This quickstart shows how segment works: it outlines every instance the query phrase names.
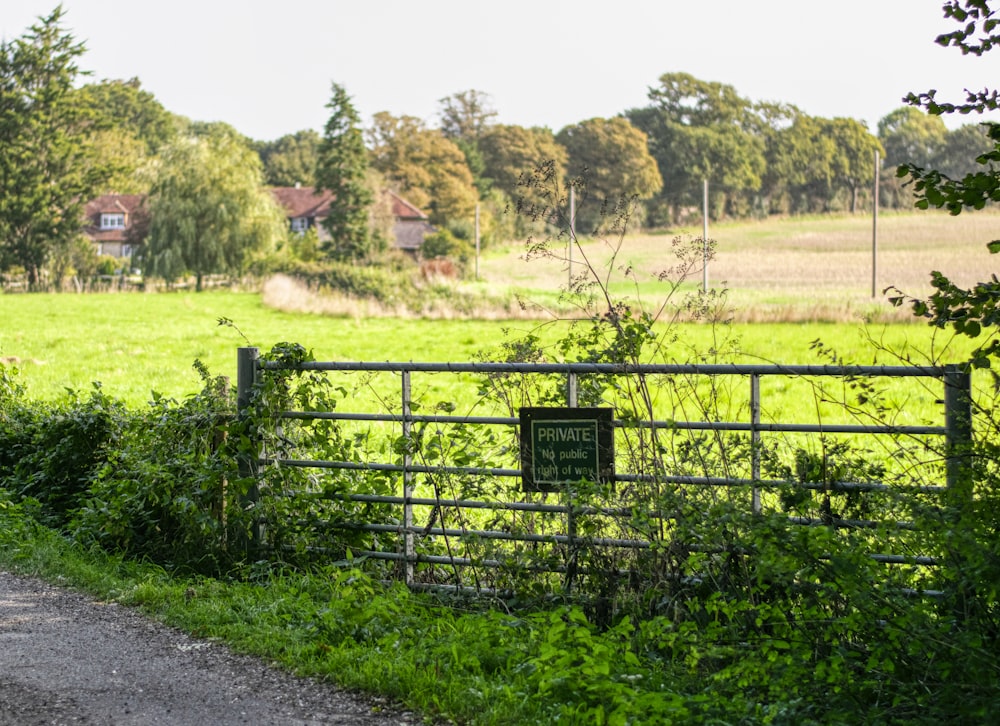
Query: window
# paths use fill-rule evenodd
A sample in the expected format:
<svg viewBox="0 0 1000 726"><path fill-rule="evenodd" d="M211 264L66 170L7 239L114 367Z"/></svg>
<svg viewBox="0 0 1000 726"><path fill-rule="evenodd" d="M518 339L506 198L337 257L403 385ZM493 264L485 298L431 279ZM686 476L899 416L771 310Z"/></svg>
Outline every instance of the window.
<svg viewBox="0 0 1000 726"><path fill-rule="evenodd" d="M306 231L309 227L309 219L305 217L297 217L291 219L291 227L292 231L302 233Z"/></svg>
<svg viewBox="0 0 1000 726"><path fill-rule="evenodd" d="M125 229L125 217L124 213L102 213L101 216L100 227L103 230L118 229Z"/></svg>

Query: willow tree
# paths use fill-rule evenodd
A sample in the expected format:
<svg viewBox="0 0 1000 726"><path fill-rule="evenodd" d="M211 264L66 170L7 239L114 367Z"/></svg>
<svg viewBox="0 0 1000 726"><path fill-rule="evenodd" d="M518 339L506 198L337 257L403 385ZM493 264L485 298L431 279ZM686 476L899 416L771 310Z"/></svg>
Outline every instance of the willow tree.
<svg viewBox="0 0 1000 726"><path fill-rule="evenodd" d="M171 282L186 274L196 276L196 290L202 290L204 276L211 274L241 275L254 253L270 249L285 233L285 216L264 185L259 156L233 133L218 132L204 137L185 138L165 147L148 199L149 233L142 256L146 274Z"/></svg>

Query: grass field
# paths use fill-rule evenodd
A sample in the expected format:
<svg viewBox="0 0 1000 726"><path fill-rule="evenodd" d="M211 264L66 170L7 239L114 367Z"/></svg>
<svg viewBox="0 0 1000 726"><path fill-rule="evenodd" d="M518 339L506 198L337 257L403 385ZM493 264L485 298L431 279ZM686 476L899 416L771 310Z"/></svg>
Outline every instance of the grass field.
<svg viewBox="0 0 1000 726"><path fill-rule="evenodd" d="M209 292L168 294L10 295L0 297L0 357L17 367L31 397L51 400L69 388L84 391L95 381L101 382L106 392L136 405L149 400L151 389L177 399L199 390L199 378L190 365L198 358L215 374L235 375L236 348L248 344L233 328L217 325L220 317L232 319L253 345L266 349L281 341L299 342L322 360L465 361L499 343L507 332L514 337L536 329L545 339L554 340L565 325L526 320L510 321L442 320L382 318L354 319L279 312L265 307L258 293ZM719 334L735 340L744 362L821 363L809 346L817 338L836 348L845 360L870 364L874 355L866 339L870 334L897 348L908 347L917 356L942 353L929 328L916 324L865 324L856 323L768 324L737 323L720 331L696 324L682 326L683 338L672 348L672 360L690 360L693 351L708 348ZM946 360L961 360L961 350L943 353Z"/></svg>
<svg viewBox="0 0 1000 726"><path fill-rule="evenodd" d="M959 284L970 285L999 270L998 259L987 252L986 242L1000 237L1000 212L966 212L956 217L940 212L882 213L878 225L876 299L872 298L873 222L869 215L844 215L730 222L710 226L709 237L717 243L715 258L709 265L709 287L728 289L738 321L850 322L864 316L887 320L906 320L909 311L891 309L881 291L893 285L914 296L930 294L930 271L939 270ZM505 286L521 291L529 299L551 299L551 292L567 282L567 265L563 259L524 261L522 248L485 255L479 268L486 285L494 289ZM670 245L674 236L701 238L702 228L681 228L664 234L627 236L622 246L617 264L635 269L639 293L653 301L664 287L654 280L657 273L675 264ZM606 267L609 240L586 240L582 250L600 270ZM637 286L612 273L617 291L633 291ZM703 283L700 269L691 281L693 288Z"/></svg>
<svg viewBox="0 0 1000 726"><path fill-rule="evenodd" d="M134 405L148 401L151 389L175 399L196 392L200 383L190 364L198 358L215 374L234 375L236 348L249 343L267 349L281 341L299 342L321 359L341 360L466 361L511 336L537 331L544 340L556 340L565 329L565 320L546 319L486 320L345 316L276 310L273 302L251 292L218 291L202 293L55 295L0 295L0 358L19 367L30 396L51 400L67 388L83 390L99 380L107 392ZM970 346L961 342L951 351L926 326L913 321L906 309L893 310L884 299L870 300L871 221L859 216L777 220L720 225L709 232L718 242L718 259L710 267L710 281L727 279L736 322L723 330L688 324L667 357L676 361L690 360L693 351L719 346L718 335L734 340L744 362L819 363L810 342L820 338L848 361L870 364L875 356L866 338L871 335L896 348L907 348L917 359L960 360ZM996 269L995 260L985 251L985 241L1000 235L1000 214L964 214L954 218L939 214L910 213L882 217L883 284L894 282L907 290L925 294L929 270L939 269L968 284ZM515 290L528 301L554 298L565 281L566 268L556 260L523 260L519 249L484 256L479 286L501 296ZM621 259L646 275L669 264L670 235L627 237ZM643 281L638 288L645 303L653 304L663 292L662 284ZM587 241L583 249L596 260L605 248L601 241ZM217 320L231 318L248 340ZM678 230L679 234L700 234L700 230Z"/></svg>

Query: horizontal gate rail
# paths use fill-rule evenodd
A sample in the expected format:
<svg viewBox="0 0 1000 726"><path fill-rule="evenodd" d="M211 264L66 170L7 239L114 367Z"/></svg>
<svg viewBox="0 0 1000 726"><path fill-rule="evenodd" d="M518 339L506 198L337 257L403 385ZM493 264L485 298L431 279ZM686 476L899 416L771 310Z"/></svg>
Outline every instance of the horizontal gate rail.
<svg viewBox="0 0 1000 726"><path fill-rule="evenodd" d="M661 430L689 430L790 433L841 433L907 435L944 435L948 430L943 426L900 426L833 424L802 424L719 422L642 421L633 422L613 421L614 428L655 428ZM521 421L515 417L484 417L413 414L405 417L399 414L366 414L331 412L309 412L288 411L280 413L281 417L292 420L331 420L400 423L407 421L414 423L476 424L517 425Z"/></svg>
<svg viewBox="0 0 1000 726"><path fill-rule="evenodd" d="M658 481L663 483L726 487L748 487L775 488L792 484L799 488L813 490L828 490L839 492L892 491L893 487L877 482L832 482L828 484L782 480L749 479L668 475L656 476L644 475L616 474L615 481L629 483ZM263 458L258 460L260 464L274 464L299 468L333 469L359 471L401 472L451 474L474 476L518 478L522 475L522 469L385 464L372 462L345 462L318 460L302 460L275 458ZM913 492L942 494L948 491L947 486L915 485L906 489ZM471 507L476 505L463 502L454 506ZM387 503L396 498L384 498ZM407 501L417 502L413 497Z"/></svg>
<svg viewBox="0 0 1000 726"><path fill-rule="evenodd" d="M328 362L312 361L297 363L287 363L279 361L259 361L258 366L264 370L332 371L479 373L517 373L540 374L546 373L605 374L631 375L635 374L752 375L859 377L909 377L942 378L952 366L823 365L739 364L645 364L563 363L475 362L464 363L390 362Z"/></svg>

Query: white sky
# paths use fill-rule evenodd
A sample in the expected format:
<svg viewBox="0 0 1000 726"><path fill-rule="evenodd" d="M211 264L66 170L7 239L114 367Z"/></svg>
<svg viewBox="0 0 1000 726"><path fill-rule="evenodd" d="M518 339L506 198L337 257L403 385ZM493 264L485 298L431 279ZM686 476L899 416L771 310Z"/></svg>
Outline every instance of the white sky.
<svg viewBox="0 0 1000 726"><path fill-rule="evenodd" d="M793 103L809 114L826 117L847 116L865 121L873 132L879 118L900 105L905 92L938 88L940 100L961 100L963 89L1000 86L1000 50L978 59L935 45L933 38L958 26L942 17L941 0L579 0L417 0L64 0L65 24L88 49L80 64L98 79L138 77L168 110L200 121L225 121L253 139L270 140L308 127L322 132L332 80L345 86L365 124L376 111L413 115L437 125L440 98L472 88L490 94L500 122L558 129L596 116L607 117L647 104L647 91L664 72L687 72L700 79L731 84L745 98ZM11 41L55 7L58 0L0 0L0 37ZM976 117L947 120L951 128Z"/></svg>

